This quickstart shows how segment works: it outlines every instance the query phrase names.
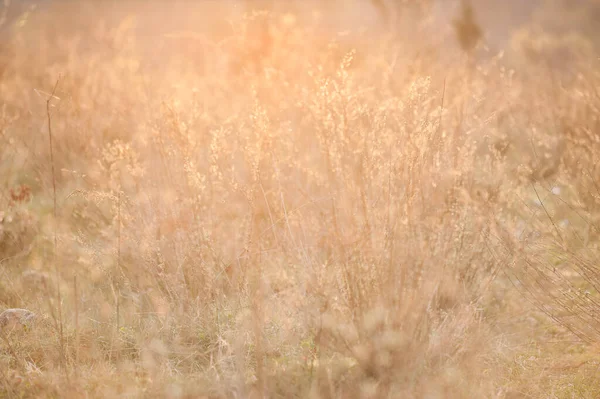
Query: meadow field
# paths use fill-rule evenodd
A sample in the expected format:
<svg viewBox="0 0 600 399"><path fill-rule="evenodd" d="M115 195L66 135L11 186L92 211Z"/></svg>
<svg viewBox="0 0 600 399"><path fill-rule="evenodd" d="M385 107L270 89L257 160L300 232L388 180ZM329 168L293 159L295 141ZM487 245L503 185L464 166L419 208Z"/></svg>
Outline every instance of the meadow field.
<svg viewBox="0 0 600 399"><path fill-rule="evenodd" d="M5 1L0 16L0 398L530 398L600 398L600 66L599 1L589 0L567 9L561 1L540 2L524 21L497 36L485 22L485 1L474 1L472 15L458 3L441 9L431 2L323 1L256 2L248 1L44 1L24 3Z"/></svg>

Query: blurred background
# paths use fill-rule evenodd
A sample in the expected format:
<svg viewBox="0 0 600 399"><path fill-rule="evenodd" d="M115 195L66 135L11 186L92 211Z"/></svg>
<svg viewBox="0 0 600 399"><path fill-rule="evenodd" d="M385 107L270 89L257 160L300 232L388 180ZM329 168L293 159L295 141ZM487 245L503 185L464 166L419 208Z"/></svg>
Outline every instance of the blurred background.
<svg viewBox="0 0 600 399"><path fill-rule="evenodd" d="M355 32L365 30L375 33L383 33L390 27L399 34L415 33L414 26L426 23L431 30L426 33L433 36L444 36L459 13L464 0L309 0L305 1L233 0L189 2L181 0L167 1L154 0L148 1L126 0L122 1L78 2L63 0L5 0L1 23L5 31L16 22L22 23L30 17L52 7L61 7L68 16L73 27L88 13L94 13L98 19L117 20L125 15L134 15L139 20L138 33L147 38L175 32L205 32L217 25L225 25L227 18L233 18L251 10L266 9L282 12L286 10L307 18L314 17L317 11L322 29L332 32L348 30ZM476 19L484 29L484 36L487 44L496 49L507 49L528 32L533 35L532 40L542 35L556 35L560 36L577 35L597 47L599 40L600 3L596 0L531 0L526 2L517 0L473 0L468 2L474 9ZM221 17L215 18L211 8ZM433 37L428 40L437 40Z"/></svg>
<svg viewBox="0 0 600 399"><path fill-rule="evenodd" d="M0 310L13 317L37 313L40 325L3 332L0 343L0 397L299 398L598 398L600 357L600 199L600 0L459 0L117 1L4 0L0 6Z"/></svg>

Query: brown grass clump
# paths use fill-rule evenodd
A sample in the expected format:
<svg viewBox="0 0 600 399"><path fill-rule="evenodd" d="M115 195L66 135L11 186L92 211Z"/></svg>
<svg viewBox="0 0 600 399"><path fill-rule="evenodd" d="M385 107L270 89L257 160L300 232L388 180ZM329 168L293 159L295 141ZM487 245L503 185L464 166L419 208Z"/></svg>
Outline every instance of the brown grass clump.
<svg viewBox="0 0 600 399"><path fill-rule="evenodd" d="M31 324L35 321L36 317L35 313L32 312L25 309L8 309L0 313L0 327L4 333L9 333L16 328L23 328L25 329L30 328Z"/></svg>
<svg viewBox="0 0 600 399"><path fill-rule="evenodd" d="M575 47L573 62L553 68L553 46L536 46L536 61L518 51L497 54L487 51L479 26L466 61L459 46L440 47L437 40L404 38L390 27L355 29L349 9L337 15L335 6L293 3L263 9L220 3L124 3L60 2L29 10L7 26L0 56L0 306L7 323L35 313L40 323L4 336L0 346L0 397L125 397L214 398L249 397L374 398L436 398L597 397L597 293L596 249L599 103L597 61ZM435 20L422 17L414 32L435 31ZM445 40L456 40L452 29L442 30ZM365 1L364 15L379 18ZM511 43L528 43L522 35Z"/></svg>

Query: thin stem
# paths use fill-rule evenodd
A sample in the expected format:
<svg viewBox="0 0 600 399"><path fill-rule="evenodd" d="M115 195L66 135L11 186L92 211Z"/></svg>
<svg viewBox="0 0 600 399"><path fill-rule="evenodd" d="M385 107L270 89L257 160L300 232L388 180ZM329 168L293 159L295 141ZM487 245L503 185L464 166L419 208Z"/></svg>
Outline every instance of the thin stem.
<svg viewBox="0 0 600 399"><path fill-rule="evenodd" d="M59 281L59 273L57 261L57 206L56 183L55 165L54 161L53 146L52 121L50 112L51 102L55 95L60 80L60 76L55 84L51 94L48 97L46 103L46 108L48 127L50 158L52 179L53 195L53 244L54 248L53 253L53 263L55 267L57 296L58 302L58 310L60 353L60 360L61 368L64 367L64 336L62 310L62 300Z"/></svg>
<svg viewBox="0 0 600 399"><path fill-rule="evenodd" d="M80 340L79 333L79 309L78 304L79 300L78 297L78 293L77 276L74 276L74 293L75 301L74 299L75 321L75 366L76 376L80 375L79 374L78 368L79 354L79 344Z"/></svg>

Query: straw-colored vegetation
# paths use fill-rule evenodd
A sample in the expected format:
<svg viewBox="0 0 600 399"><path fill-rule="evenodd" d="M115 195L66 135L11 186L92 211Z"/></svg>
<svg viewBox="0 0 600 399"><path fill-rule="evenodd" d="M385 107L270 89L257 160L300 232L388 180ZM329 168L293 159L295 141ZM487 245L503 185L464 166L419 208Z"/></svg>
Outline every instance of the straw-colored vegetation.
<svg viewBox="0 0 600 399"><path fill-rule="evenodd" d="M55 398L103 397L176 398L595 398L600 396L600 270L598 264L600 185L600 60L587 32L540 32L540 25L524 26L511 36L504 53L486 48L486 32L473 11L457 9L455 20L437 21L422 10L410 29L400 30L402 14L377 27L333 27L337 6L300 3L259 13L223 2L174 3L124 2L61 2L23 11L3 21L0 46L0 313L0 383L0 397ZM374 4L355 1L366 10ZM548 10L535 18L551 18Z"/></svg>

